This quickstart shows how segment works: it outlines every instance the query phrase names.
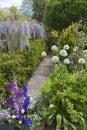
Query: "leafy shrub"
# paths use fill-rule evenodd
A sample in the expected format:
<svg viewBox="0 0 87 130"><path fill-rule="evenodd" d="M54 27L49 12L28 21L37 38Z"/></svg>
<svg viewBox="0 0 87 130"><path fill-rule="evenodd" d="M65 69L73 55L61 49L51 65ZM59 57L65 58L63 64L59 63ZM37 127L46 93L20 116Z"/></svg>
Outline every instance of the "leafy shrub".
<svg viewBox="0 0 87 130"><path fill-rule="evenodd" d="M74 72L77 72L79 70L78 65L79 67L78 62L78 57L79 57L77 53L71 53L68 58L69 58L69 59L71 62L71 64L67 64L67 66L66 64L68 72L72 72L70 73Z"/></svg>
<svg viewBox="0 0 87 130"><path fill-rule="evenodd" d="M34 16L33 17L39 21L42 21L44 9L47 2L47 0L33 0L33 6Z"/></svg>
<svg viewBox="0 0 87 130"><path fill-rule="evenodd" d="M75 23L75 34L77 38L76 41L76 46L77 46L82 49L86 48L87 44L87 34L84 29L85 28L86 29L85 25L82 23ZM81 27L82 27L82 28L81 29Z"/></svg>
<svg viewBox="0 0 87 130"><path fill-rule="evenodd" d="M5 80L3 75L0 73L0 94L4 94L4 97L5 95L4 91L5 93L5 89L3 85L5 84Z"/></svg>
<svg viewBox="0 0 87 130"><path fill-rule="evenodd" d="M72 23L72 21L75 22L79 21L80 19L84 20L82 19L87 19L87 14L86 16L87 8L87 4L86 0L82 1L74 0L61 0L63 1L57 0L53 0L49 1L45 9L44 18L43 20L45 25L49 28L51 29L52 28L58 30L62 30L62 29L67 27L68 25Z"/></svg>
<svg viewBox="0 0 87 130"><path fill-rule="evenodd" d="M62 30L61 34L60 35L60 41L59 39L60 43L60 47L62 47L66 44L68 44L70 46L69 53L71 53L72 52L74 47L75 47L76 39L75 32L74 34L75 26L74 24L70 25L66 30Z"/></svg>
<svg viewBox="0 0 87 130"><path fill-rule="evenodd" d="M22 83L28 80L31 75L39 63L41 59L41 52L45 50L47 51L48 50L48 46L46 42L44 42L46 41L42 39L38 39L36 40L31 42L31 50L26 49L22 50L13 51L9 53L4 53L4 52L0 54L0 72L4 77L4 81L5 79L6 83L11 81L15 79L13 78L16 78L18 82L18 84L20 87ZM5 85L3 81L3 86Z"/></svg>
<svg viewBox="0 0 87 130"><path fill-rule="evenodd" d="M47 41L51 48L52 45L57 45L59 37L59 35L57 31L57 30L52 29L49 33L48 31L48 36Z"/></svg>
<svg viewBox="0 0 87 130"><path fill-rule="evenodd" d="M41 94L42 96L46 101L48 105L44 107L48 110L47 111L45 119L47 124L50 125L55 121L56 121L56 130L60 129L62 127L65 129L71 129L71 128L74 130L74 129L79 130L85 130L87 129L85 125L85 120L84 120L86 115L87 101L87 81L86 83L87 77L87 73L83 71L81 73L69 74L65 66L59 65L61 66L56 66L46 83L43 86L41 90ZM81 75L83 74L84 76L82 77ZM83 125L83 129L82 127Z"/></svg>
<svg viewBox="0 0 87 130"><path fill-rule="evenodd" d="M64 63L64 60L67 59L68 59L68 63L65 63L69 72L75 72L82 69L83 68L81 67L85 68L85 65L80 66L82 65L78 64L78 60L81 58L83 58L83 49L85 48L87 41L87 33L86 35L83 31L79 31L79 28L81 24L79 23L72 23L72 25L69 25L69 27L65 29L64 28L60 34L57 39L55 39L50 36L50 45L54 42L53 46L54 46L56 42L56 48L59 48L55 51L56 50L51 50L54 52L51 54L57 55L59 57L59 61L63 63ZM60 54L61 52L62 49L63 51L66 50L67 54L67 55L64 54L63 56ZM53 30L53 34L55 34L54 32ZM68 49L67 47L68 45ZM52 49L52 46L51 47Z"/></svg>

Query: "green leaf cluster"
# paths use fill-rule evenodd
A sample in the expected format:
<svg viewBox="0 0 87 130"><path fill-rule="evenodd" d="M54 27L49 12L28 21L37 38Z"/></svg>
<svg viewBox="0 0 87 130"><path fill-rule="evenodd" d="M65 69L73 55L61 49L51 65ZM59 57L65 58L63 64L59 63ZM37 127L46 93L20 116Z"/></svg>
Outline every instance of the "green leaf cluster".
<svg viewBox="0 0 87 130"><path fill-rule="evenodd" d="M50 0L46 6L44 13L44 16L43 21L46 26L50 29L62 30L64 28L65 28L73 22L71 21L76 22L80 20L80 19L85 20L83 19L87 19L87 14L86 16L87 8L87 4L86 0L80 1L82 0L77 1L79 0Z"/></svg>
<svg viewBox="0 0 87 130"><path fill-rule="evenodd" d="M70 130L71 128L74 130L87 130L85 121L87 117L86 118L87 112L86 113L87 105L87 81L86 83L87 77L87 72L81 71L83 72L71 74L67 72L67 70L65 66L63 65L58 65L60 66L56 66L53 71L46 83L42 86L41 91L41 95L48 103L48 108L46 105L47 111L47 115L45 118L47 124L50 125L55 121L56 122L56 126L55 128L56 130L60 130L63 126L64 130Z"/></svg>
<svg viewBox="0 0 87 130"><path fill-rule="evenodd" d="M0 72L3 77L2 79L0 79L1 82L0 83L1 84L0 87L3 83L3 86L7 83L14 80L14 78L16 78L19 86L21 86L21 84L27 81L30 77L39 63L42 58L41 55L42 51L46 50L47 51L48 49L46 41L42 39L38 39L34 41L33 40L30 44L31 48L29 51L27 48L23 50L19 50L13 51L6 53L2 52L1 54L0 52ZM4 79L4 82L3 80Z"/></svg>

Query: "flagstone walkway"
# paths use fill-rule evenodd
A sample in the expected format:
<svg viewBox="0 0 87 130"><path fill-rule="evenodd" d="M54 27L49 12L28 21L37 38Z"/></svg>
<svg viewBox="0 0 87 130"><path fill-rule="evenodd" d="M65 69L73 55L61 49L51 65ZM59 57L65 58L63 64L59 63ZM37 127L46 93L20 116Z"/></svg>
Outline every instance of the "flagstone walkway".
<svg viewBox="0 0 87 130"><path fill-rule="evenodd" d="M36 70L33 74L29 81L28 82L28 93L34 98L32 99L36 99L39 95L40 89L43 84L44 82L45 84L45 82L48 78L50 73L52 70L52 69L51 54L49 53L39 65Z"/></svg>

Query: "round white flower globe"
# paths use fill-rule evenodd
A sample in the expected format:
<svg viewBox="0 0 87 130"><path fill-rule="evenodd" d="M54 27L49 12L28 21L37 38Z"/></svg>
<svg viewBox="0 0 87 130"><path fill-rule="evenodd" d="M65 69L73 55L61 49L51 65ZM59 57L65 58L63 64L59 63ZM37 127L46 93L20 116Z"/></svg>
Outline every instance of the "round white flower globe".
<svg viewBox="0 0 87 130"><path fill-rule="evenodd" d="M85 64L85 60L82 58L81 57L78 61L79 64Z"/></svg>
<svg viewBox="0 0 87 130"><path fill-rule="evenodd" d="M83 53L86 54L87 54L87 50L83 50Z"/></svg>
<svg viewBox="0 0 87 130"><path fill-rule="evenodd" d="M68 49L70 48L68 44L66 44L65 46L64 44L64 49L66 50L70 50Z"/></svg>
<svg viewBox="0 0 87 130"><path fill-rule="evenodd" d="M33 99L30 95L30 102L34 101L33 100Z"/></svg>
<svg viewBox="0 0 87 130"><path fill-rule="evenodd" d="M55 45L54 44L51 48L52 51L54 51L58 50L57 46Z"/></svg>
<svg viewBox="0 0 87 130"><path fill-rule="evenodd" d="M64 64L69 64L70 62L70 60L69 59L65 59L64 62Z"/></svg>
<svg viewBox="0 0 87 130"><path fill-rule="evenodd" d="M24 114L25 112L25 110L23 109L21 109L21 113Z"/></svg>
<svg viewBox="0 0 87 130"><path fill-rule="evenodd" d="M78 49L78 48L77 45L73 50L75 53Z"/></svg>
<svg viewBox="0 0 87 130"><path fill-rule="evenodd" d="M53 63L55 63L59 62L59 57L57 56L53 56L51 60L52 60Z"/></svg>
<svg viewBox="0 0 87 130"><path fill-rule="evenodd" d="M22 124L22 120L19 120L18 123L21 124Z"/></svg>
<svg viewBox="0 0 87 130"><path fill-rule="evenodd" d="M60 56L66 57L68 54L66 50L62 49L61 51L60 49Z"/></svg>
<svg viewBox="0 0 87 130"><path fill-rule="evenodd" d="M12 118L15 119L17 117L14 115L12 115Z"/></svg>
<svg viewBox="0 0 87 130"><path fill-rule="evenodd" d="M47 57L47 54L44 50L41 54L41 56L45 57L46 55Z"/></svg>

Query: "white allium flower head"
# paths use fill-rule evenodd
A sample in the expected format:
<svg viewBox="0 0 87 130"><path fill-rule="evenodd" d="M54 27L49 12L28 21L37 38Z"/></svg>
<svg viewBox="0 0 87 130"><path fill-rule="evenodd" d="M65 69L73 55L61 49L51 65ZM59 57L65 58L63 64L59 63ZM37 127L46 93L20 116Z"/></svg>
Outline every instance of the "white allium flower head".
<svg viewBox="0 0 87 130"><path fill-rule="evenodd" d="M54 51L58 50L57 46L55 45L54 44L51 48L52 51Z"/></svg>
<svg viewBox="0 0 87 130"><path fill-rule="evenodd" d="M67 50L70 48L68 44L66 44L65 46L64 44L64 49Z"/></svg>
<svg viewBox="0 0 87 130"><path fill-rule="evenodd" d="M33 100L33 97L30 96L30 102L34 101Z"/></svg>
<svg viewBox="0 0 87 130"><path fill-rule="evenodd" d="M22 124L22 120L19 120L18 123L21 124Z"/></svg>
<svg viewBox="0 0 87 130"><path fill-rule="evenodd" d="M81 57L78 61L79 64L85 64L85 60L82 58Z"/></svg>
<svg viewBox="0 0 87 130"><path fill-rule="evenodd" d="M86 54L87 54L87 50L83 50L83 53Z"/></svg>
<svg viewBox="0 0 87 130"><path fill-rule="evenodd" d="M60 55L64 57L66 57L68 54L66 50L62 49L61 51L60 49Z"/></svg>
<svg viewBox="0 0 87 130"><path fill-rule="evenodd" d="M12 115L12 118L15 119L17 117L14 115Z"/></svg>
<svg viewBox="0 0 87 130"><path fill-rule="evenodd" d="M77 45L73 50L75 53L78 49L78 48Z"/></svg>
<svg viewBox="0 0 87 130"><path fill-rule="evenodd" d="M24 109L21 109L21 110L22 115L25 111Z"/></svg>
<svg viewBox="0 0 87 130"><path fill-rule="evenodd" d="M79 20L79 23L82 23L83 20L81 20L83 19Z"/></svg>
<svg viewBox="0 0 87 130"><path fill-rule="evenodd" d="M57 56L53 56L51 60L52 60L53 63L55 63L59 62L59 57Z"/></svg>
<svg viewBox="0 0 87 130"><path fill-rule="evenodd" d="M41 56L45 57L46 55L47 57L47 54L44 50L41 54Z"/></svg>
<svg viewBox="0 0 87 130"><path fill-rule="evenodd" d="M70 60L66 58L64 61L64 64L69 64L70 62Z"/></svg>

